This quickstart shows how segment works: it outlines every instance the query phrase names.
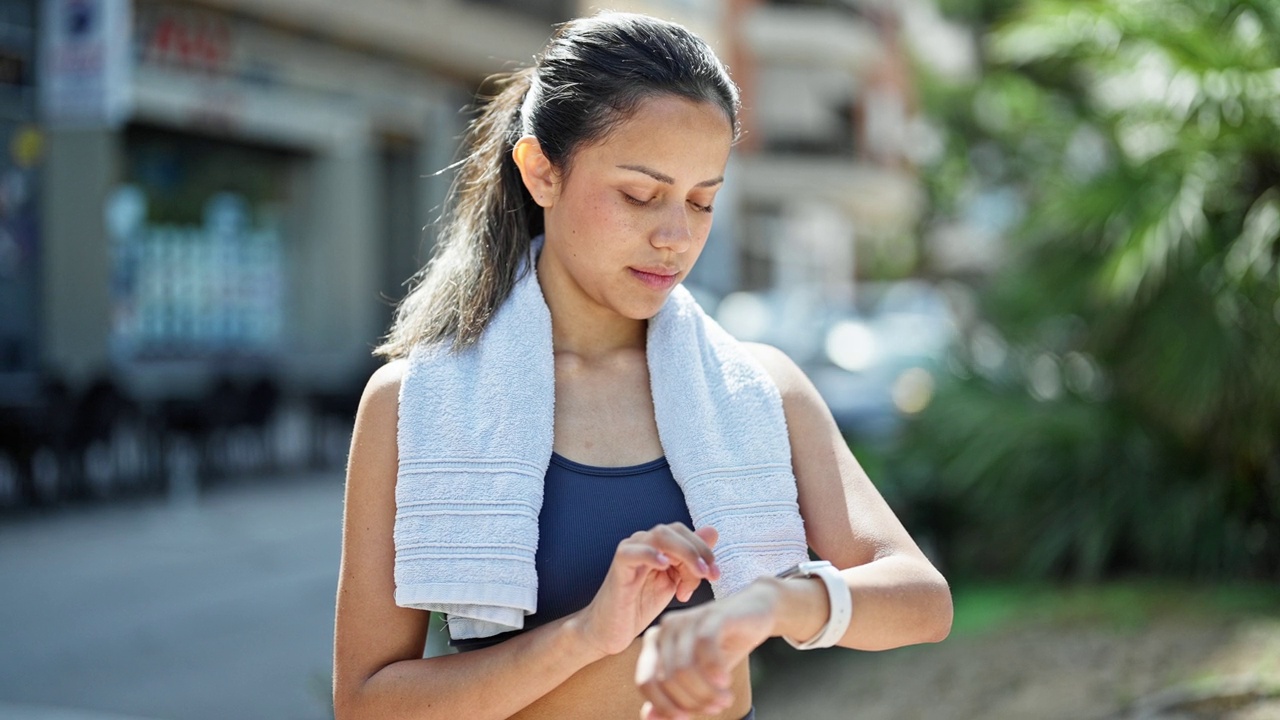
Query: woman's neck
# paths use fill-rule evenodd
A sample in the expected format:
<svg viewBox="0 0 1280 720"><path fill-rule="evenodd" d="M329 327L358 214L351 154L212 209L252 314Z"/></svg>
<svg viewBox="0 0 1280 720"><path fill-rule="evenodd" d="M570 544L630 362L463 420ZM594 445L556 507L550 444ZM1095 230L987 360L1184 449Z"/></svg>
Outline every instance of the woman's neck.
<svg viewBox="0 0 1280 720"><path fill-rule="evenodd" d="M587 360L607 357L621 350L643 350L646 346L647 320L638 320L624 317L591 301L570 279L555 272L545 272L543 262L537 264L538 280L551 315L553 350L557 353L571 353Z"/></svg>

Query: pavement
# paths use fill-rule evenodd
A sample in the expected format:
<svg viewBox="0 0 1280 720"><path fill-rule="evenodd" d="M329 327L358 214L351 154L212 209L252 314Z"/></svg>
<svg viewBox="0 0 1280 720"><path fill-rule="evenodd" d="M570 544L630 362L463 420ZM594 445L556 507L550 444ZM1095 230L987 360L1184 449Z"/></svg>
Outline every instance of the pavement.
<svg viewBox="0 0 1280 720"><path fill-rule="evenodd" d="M0 518L0 720L211 720L240 719L317 720L333 718L329 705L334 606L340 549L343 483L340 471L289 479L270 478L215 488L189 500L157 499L61 509L53 513Z"/></svg>

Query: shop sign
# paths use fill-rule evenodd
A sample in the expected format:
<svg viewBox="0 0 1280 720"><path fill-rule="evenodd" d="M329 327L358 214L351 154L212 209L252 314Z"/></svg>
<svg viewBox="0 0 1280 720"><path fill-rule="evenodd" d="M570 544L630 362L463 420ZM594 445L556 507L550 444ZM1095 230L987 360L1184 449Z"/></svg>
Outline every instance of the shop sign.
<svg viewBox="0 0 1280 720"><path fill-rule="evenodd" d="M233 31L231 23L226 17L212 13L178 9L162 6L147 5L139 9L136 30L141 64L176 68L211 74L229 74L233 73Z"/></svg>
<svg viewBox="0 0 1280 720"><path fill-rule="evenodd" d="M131 5L129 0L43 0L41 29L43 50L40 66L41 76L39 84L41 108L45 122L56 125L93 126L116 126L126 118L130 96L130 51Z"/></svg>

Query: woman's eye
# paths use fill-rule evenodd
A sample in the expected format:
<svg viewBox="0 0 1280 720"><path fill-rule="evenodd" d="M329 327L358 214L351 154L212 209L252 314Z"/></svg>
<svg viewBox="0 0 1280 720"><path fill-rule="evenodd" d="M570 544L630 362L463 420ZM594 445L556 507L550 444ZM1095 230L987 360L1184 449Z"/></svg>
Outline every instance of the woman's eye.
<svg viewBox="0 0 1280 720"><path fill-rule="evenodd" d="M642 201L626 193L622 193L625 200L633 205L642 206L648 205L650 201Z"/></svg>
<svg viewBox="0 0 1280 720"><path fill-rule="evenodd" d="M711 213L713 210L713 206L708 205L704 206L690 201L690 205L692 205L697 211L707 213Z"/></svg>

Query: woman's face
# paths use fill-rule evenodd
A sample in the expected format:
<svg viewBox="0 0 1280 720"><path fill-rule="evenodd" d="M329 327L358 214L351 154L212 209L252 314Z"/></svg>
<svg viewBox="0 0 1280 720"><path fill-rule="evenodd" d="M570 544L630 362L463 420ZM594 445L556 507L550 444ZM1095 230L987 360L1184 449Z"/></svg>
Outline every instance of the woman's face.
<svg viewBox="0 0 1280 720"><path fill-rule="evenodd" d="M576 294L579 299L630 319L648 319L658 312L673 287L687 276L704 247L712 222L712 207L722 182L732 142L732 129L724 111L714 104L661 95L643 101L637 112L598 142L580 147L572 158L570 172L563 182L557 180L540 202L545 210L546 240L539 263L539 276L546 290Z"/></svg>

